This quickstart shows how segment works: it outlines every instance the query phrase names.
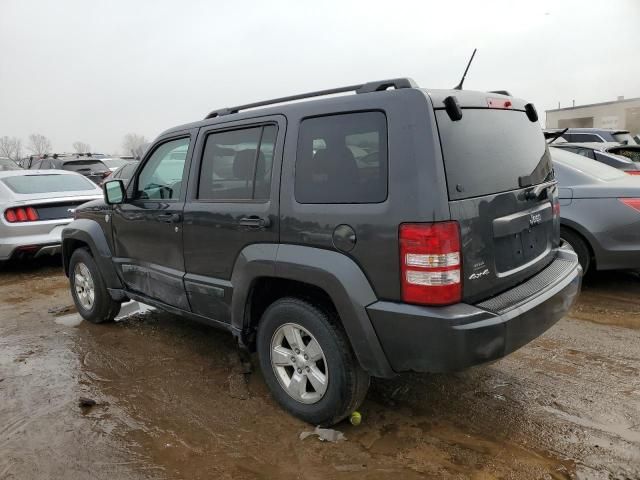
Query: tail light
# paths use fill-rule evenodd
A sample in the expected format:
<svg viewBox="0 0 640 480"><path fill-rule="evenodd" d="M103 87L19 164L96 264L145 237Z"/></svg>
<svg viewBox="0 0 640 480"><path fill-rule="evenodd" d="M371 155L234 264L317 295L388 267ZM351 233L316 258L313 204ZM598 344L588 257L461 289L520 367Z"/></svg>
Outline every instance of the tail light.
<svg viewBox="0 0 640 480"><path fill-rule="evenodd" d="M4 213L5 218L9 223L28 222L36 221L39 219L38 214L35 208L31 207L19 207L7 209Z"/></svg>
<svg viewBox="0 0 640 480"><path fill-rule="evenodd" d="M461 268L460 235L459 227L457 222L430 223L402 224L399 231L401 271L402 277L401 285L403 302L428 305L446 305L460 302L462 297Z"/></svg>
<svg viewBox="0 0 640 480"><path fill-rule="evenodd" d="M627 174L632 175L640 175L640 170L625 170L624 172Z"/></svg>
<svg viewBox="0 0 640 480"><path fill-rule="evenodd" d="M631 208L640 212L640 198L621 198L620 201Z"/></svg>

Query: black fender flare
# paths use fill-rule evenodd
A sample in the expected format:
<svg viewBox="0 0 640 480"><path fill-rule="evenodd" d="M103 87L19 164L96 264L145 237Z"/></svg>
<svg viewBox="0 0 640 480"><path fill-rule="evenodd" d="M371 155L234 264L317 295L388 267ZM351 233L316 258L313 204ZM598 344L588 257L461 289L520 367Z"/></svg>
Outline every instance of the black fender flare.
<svg viewBox="0 0 640 480"><path fill-rule="evenodd" d="M313 285L325 291L333 301L360 365L370 374L377 377L391 377L395 375L389 363L365 308L378 300L368 280L358 265L349 257L341 253L329 250L288 244L254 244L244 248L236 260L231 280L233 291L231 310L231 319L232 329L236 335L241 335L246 326L247 316L247 299L253 282L261 277L272 277L298 281Z"/></svg>
<svg viewBox="0 0 640 480"><path fill-rule="evenodd" d="M69 276L69 263L75 242L82 242L88 246L99 268L106 285L110 289L122 289L123 285L116 271L112 258L112 253L109 244L102 228L95 220L87 219L77 219L72 222L63 229L62 234L62 256L65 275Z"/></svg>

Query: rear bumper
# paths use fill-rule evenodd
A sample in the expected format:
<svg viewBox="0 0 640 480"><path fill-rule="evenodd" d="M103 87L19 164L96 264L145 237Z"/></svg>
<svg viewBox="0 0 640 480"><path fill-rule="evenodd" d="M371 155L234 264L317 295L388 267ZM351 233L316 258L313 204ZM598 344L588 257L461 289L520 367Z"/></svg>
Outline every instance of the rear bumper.
<svg viewBox="0 0 640 480"><path fill-rule="evenodd" d="M514 351L541 335L568 312L579 295L582 273L576 254L569 247L562 247L554 261L542 271L524 283L487 301L477 305L458 304L446 307L427 307L380 301L369 306L367 310L388 360L395 372L415 371L420 372L445 372L458 370L500 358Z"/></svg>
<svg viewBox="0 0 640 480"><path fill-rule="evenodd" d="M42 222L35 231L33 227L21 229L20 226L16 227L15 231L11 231L7 228L8 235L0 239L0 261L8 260L14 256L23 253L30 256L52 255L60 252L61 238L62 229L73 219L66 219L63 221L54 221Z"/></svg>

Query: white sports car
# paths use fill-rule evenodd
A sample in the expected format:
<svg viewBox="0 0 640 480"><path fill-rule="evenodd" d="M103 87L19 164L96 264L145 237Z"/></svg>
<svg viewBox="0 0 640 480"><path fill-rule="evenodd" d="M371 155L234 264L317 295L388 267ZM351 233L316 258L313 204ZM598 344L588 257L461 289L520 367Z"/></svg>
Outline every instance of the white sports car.
<svg viewBox="0 0 640 480"><path fill-rule="evenodd" d="M102 190L94 183L82 175L64 170L13 170L0 172L0 261L5 261L13 257L51 255L60 252L61 232L64 227L73 220L74 209L81 204L102 197Z"/></svg>

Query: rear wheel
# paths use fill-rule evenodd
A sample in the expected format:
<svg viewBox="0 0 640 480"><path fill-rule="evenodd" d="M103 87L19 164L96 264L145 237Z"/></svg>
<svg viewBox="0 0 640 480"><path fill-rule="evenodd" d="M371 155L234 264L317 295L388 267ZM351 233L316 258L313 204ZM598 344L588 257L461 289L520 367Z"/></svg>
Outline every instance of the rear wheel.
<svg viewBox="0 0 640 480"><path fill-rule="evenodd" d="M264 312L258 328L257 347L261 368L266 382L277 402L294 416L315 425L329 426L338 422L358 408L364 399L369 385L369 376L360 366L343 331L334 318L321 308L296 298L284 298L275 302Z"/></svg>
<svg viewBox="0 0 640 480"><path fill-rule="evenodd" d="M579 262L583 270L583 274L586 274L590 267L591 263L591 253L589 247L584 239L580 235L566 228L561 228L561 239L570 244L578 256Z"/></svg>
<svg viewBox="0 0 640 480"><path fill-rule="evenodd" d="M105 285L95 261L87 249L79 248L73 252L69 265L69 277L72 296L77 310L84 319L94 323L101 323L113 320L120 310L121 303L112 299Z"/></svg>

